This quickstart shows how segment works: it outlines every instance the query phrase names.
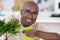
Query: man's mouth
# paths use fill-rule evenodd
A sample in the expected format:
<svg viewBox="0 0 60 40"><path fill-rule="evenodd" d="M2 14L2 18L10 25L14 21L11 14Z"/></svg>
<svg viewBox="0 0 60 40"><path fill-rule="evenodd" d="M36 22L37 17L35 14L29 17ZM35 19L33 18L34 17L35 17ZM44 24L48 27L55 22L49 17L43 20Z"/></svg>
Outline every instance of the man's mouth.
<svg viewBox="0 0 60 40"><path fill-rule="evenodd" d="M28 22L32 22L32 20L31 19L27 19Z"/></svg>

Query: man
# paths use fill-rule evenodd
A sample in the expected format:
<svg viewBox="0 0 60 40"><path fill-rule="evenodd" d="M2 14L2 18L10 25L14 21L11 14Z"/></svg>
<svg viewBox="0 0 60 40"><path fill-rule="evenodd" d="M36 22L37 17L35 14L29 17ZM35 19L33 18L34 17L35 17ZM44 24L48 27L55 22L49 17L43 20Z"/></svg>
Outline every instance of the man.
<svg viewBox="0 0 60 40"><path fill-rule="evenodd" d="M39 8L38 8L37 4L33 3L35 2L30 1L28 2L26 2L23 6L23 8L21 12L21 23L25 28L25 26L29 26L33 24L33 22L34 24L38 15ZM36 37L34 36L41 38L45 39L46 40L60 40L60 35L59 35L56 33L42 32L44 31L37 30L33 29L35 30L25 31L24 29L23 33L30 37ZM31 35L31 33L32 33L32 34ZM34 35L34 34L35 34L36 35Z"/></svg>
<svg viewBox="0 0 60 40"><path fill-rule="evenodd" d="M36 26L34 23L35 23L37 17L38 16L38 11L39 11L39 9L36 3L33 2L32 1L29 1L27 2L23 5L23 9L21 10L21 19L19 21L22 24L23 27L20 29L20 33L17 33L17 35L10 35L10 34L8 34L8 40L23 40L24 37L24 34L30 37L39 37L39 38L43 38L44 40L60 40L60 35L57 34L55 33L44 32L39 30L35 28L40 28ZM29 26L29 27L32 26L33 29L29 31L25 31L25 30L23 30L24 27L28 27ZM35 27L34 26L32 26L33 23L35 25ZM15 21L17 21L17 19L14 19ZM24 34L21 34L22 31ZM36 29L36 30L35 29Z"/></svg>

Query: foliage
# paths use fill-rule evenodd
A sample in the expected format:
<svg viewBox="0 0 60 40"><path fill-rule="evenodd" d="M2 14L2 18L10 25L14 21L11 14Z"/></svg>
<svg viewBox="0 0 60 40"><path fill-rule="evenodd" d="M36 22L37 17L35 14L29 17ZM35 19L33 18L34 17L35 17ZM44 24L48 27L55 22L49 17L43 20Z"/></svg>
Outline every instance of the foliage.
<svg viewBox="0 0 60 40"><path fill-rule="evenodd" d="M10 21L6 23L3 19L2 22L0 19L0 33L2 33L3 34L9 32L7 33L15 34L18 32L18 28L19 30L21 25L18 23L14 21Z"/></svg>
<svg viewBox="0 0 60 40"><path fill-rule="evenodd" d="M7 30L6 27L7 29L7 24L3 21L5 20L1 21L0 19L0 33L4 34L5 32L6 34Z"/></svg>

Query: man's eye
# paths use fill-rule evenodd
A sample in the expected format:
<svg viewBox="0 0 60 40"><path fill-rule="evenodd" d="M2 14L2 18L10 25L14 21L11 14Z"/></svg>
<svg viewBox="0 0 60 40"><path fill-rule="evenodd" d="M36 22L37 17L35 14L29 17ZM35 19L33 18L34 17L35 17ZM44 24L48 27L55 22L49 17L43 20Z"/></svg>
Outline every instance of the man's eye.
<svg viewBox="0 0 60 40"><path fill-rule="evenodd" d="M26 10L26 12L31 12L28 10Z"/></svg>
<svg viewBox="0 0 60 40"><path fill-rule="evenodd" d="M36 12L33 13L36 15L38 15L38 13Z"/></svg>

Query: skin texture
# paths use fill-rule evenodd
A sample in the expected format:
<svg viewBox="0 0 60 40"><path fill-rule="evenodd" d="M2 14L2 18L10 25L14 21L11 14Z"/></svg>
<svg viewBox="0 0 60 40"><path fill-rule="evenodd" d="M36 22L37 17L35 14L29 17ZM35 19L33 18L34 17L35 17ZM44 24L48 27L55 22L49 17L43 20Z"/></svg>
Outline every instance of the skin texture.
<svg viewBox="0 0 60 40"><path fill-rule="evenodd" d="M38 4L33 3L35 2L30 1L25 3L24 2L23 8L21 12L21 24L25 27L27 27L33 24L34 23L35 23L37 17L38 16L33 13L39 14L38 13L39 9L37 5ZM60 40L60 35L56 33L50 33L37 30L33 29L31 30L26 31L24 30L23 32L24 34L30 37L36 37L34 36L45 39L46 40ZM25 11L28 10L29 10L29 12Z"/></svg>

